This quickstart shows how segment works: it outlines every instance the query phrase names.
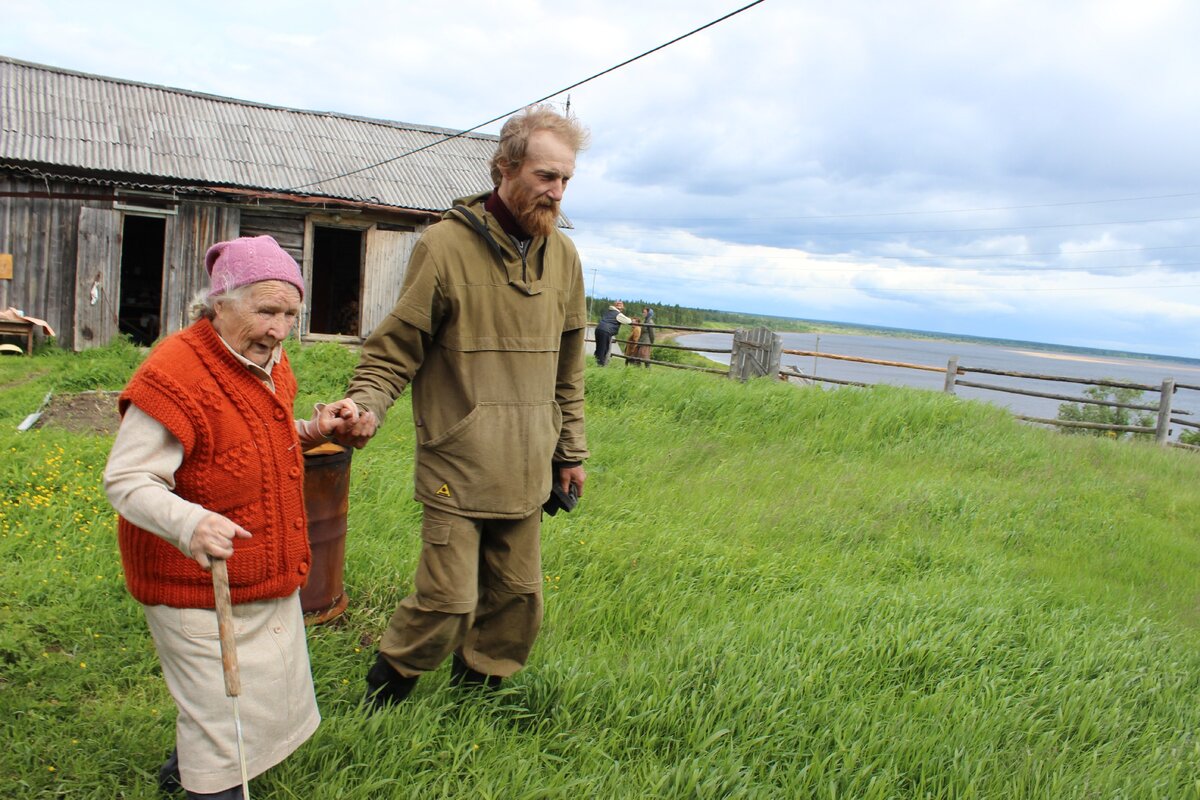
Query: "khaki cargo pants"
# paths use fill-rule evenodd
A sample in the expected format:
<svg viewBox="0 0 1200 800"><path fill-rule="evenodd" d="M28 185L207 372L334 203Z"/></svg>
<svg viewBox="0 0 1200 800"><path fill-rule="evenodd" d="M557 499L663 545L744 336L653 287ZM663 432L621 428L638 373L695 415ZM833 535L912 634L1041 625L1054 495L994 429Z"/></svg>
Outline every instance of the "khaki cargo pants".
<svg viewBox="0 0 1200 800"><path fill-rule="evenodd" d="M540 628L543 612L540 552L541 509L525 519L473 519L426 506L422 526L422 549L414 581L416 591L399 603L383 636L379 650L402 675L413 676L436 669L452 652L458 651L469 667L484 674L507 677L524 667Z"/></svg>

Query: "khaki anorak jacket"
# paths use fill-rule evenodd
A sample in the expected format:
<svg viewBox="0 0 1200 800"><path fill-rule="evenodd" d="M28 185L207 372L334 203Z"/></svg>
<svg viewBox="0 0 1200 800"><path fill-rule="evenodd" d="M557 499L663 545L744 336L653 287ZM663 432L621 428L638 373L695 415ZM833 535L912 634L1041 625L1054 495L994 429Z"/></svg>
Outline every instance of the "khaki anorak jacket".
<svg viewBox="0 0 1200 800"><path fill-rule="evenodd" d="M521 519L535 512L550 495L553 463L581 463L588 455L584 430L583 383L586 310L581 263L573 243L559 231L531 240L525 256L485 207L486 193L461 200L422 236L412 252L397 305L367 339L346 395L382 419L393 402L411 381L416 442L414 477L416 501L468 517Z"/></svg>

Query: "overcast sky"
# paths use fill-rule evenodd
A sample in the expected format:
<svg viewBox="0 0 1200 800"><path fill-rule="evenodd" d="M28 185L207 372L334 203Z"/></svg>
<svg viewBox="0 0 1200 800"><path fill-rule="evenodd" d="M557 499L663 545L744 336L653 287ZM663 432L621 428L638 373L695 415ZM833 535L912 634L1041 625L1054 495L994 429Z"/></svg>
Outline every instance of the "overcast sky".
<svg viewBox="0 0 1200 800"><path fill-rule="evenodd" d="M766 0L734 17L570 92L571 109L592 131L564 204L583 258L589 293L700 307L1195 357L1200 355L1200 4L1192 0L975 0L918 2ZM0 54L82 71L278 105L466 129L539 99L738 9L750 0L538 0L430 2L281 1L103 2L0 0Z"/></svg>

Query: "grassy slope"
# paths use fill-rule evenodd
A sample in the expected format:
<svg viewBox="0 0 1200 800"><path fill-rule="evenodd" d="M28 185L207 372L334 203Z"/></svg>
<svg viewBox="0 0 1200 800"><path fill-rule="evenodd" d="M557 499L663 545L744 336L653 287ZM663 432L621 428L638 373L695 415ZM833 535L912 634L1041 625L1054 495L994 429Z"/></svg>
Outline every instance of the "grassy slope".
<svg viewBox="0 0 1200 800"><path fill-rule="evenodd" d="M421 797L570 798L715 797L1197 797L1199 707L1200 460L1190 453L1023 428L995 407L899 388L827 391L763 382L739 386L708 375L613 366L588 373L589 487L578 512L546 521L544 536L547 620L532 662L498 698L465 701L445 687L445 669L425 679L403 711L368 718L356 707L375 638L411 581L419 508L410 501L411 436L407 402L401 399L380 437L354 459L346 580L352 606L340 625L309 630L324 725L296 755L253 783L259 796L320 798ZM0 393L0 497L0 724L10 745L0 757L0 796L155 797L149 773L170 747L173 714L139 610L123 591L109 511L97 484L108 440L46 431L17 434L10 431L41 400L49 379L43 376ZM335 348L314 347L295 358L309 390L297 407L337 393L351 360ZM119 387L128 358L120 353L85 359L35 359L20 366ZM11 359L0 361L0 384L22 379Z"/></svg>

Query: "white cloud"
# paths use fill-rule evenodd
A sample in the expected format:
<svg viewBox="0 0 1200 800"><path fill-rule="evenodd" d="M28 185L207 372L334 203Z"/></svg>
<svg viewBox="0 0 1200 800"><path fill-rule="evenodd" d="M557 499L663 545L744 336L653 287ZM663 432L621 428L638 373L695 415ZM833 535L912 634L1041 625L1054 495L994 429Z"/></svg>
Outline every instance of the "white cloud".
<svg viewBox="0 0 1200 800"><path fill-rule="evenodd" d="M717 308L922 328L935 319L942 330L1079 344L1125 342L1131 349L1196 356L1200 287L1200 206L1200 150L1192 141L1200 127L1200 6L1185 0L1083 0L889 4L868 0L767 2L571 92L572 107L594 134L565 203L597 292ZM269 103L458 128L471 127L680 35L741 5L721 0L668 4L588 0L464 0L456 5L314 0L191 3L0 0L0 54L86 71Z"/></svg>

